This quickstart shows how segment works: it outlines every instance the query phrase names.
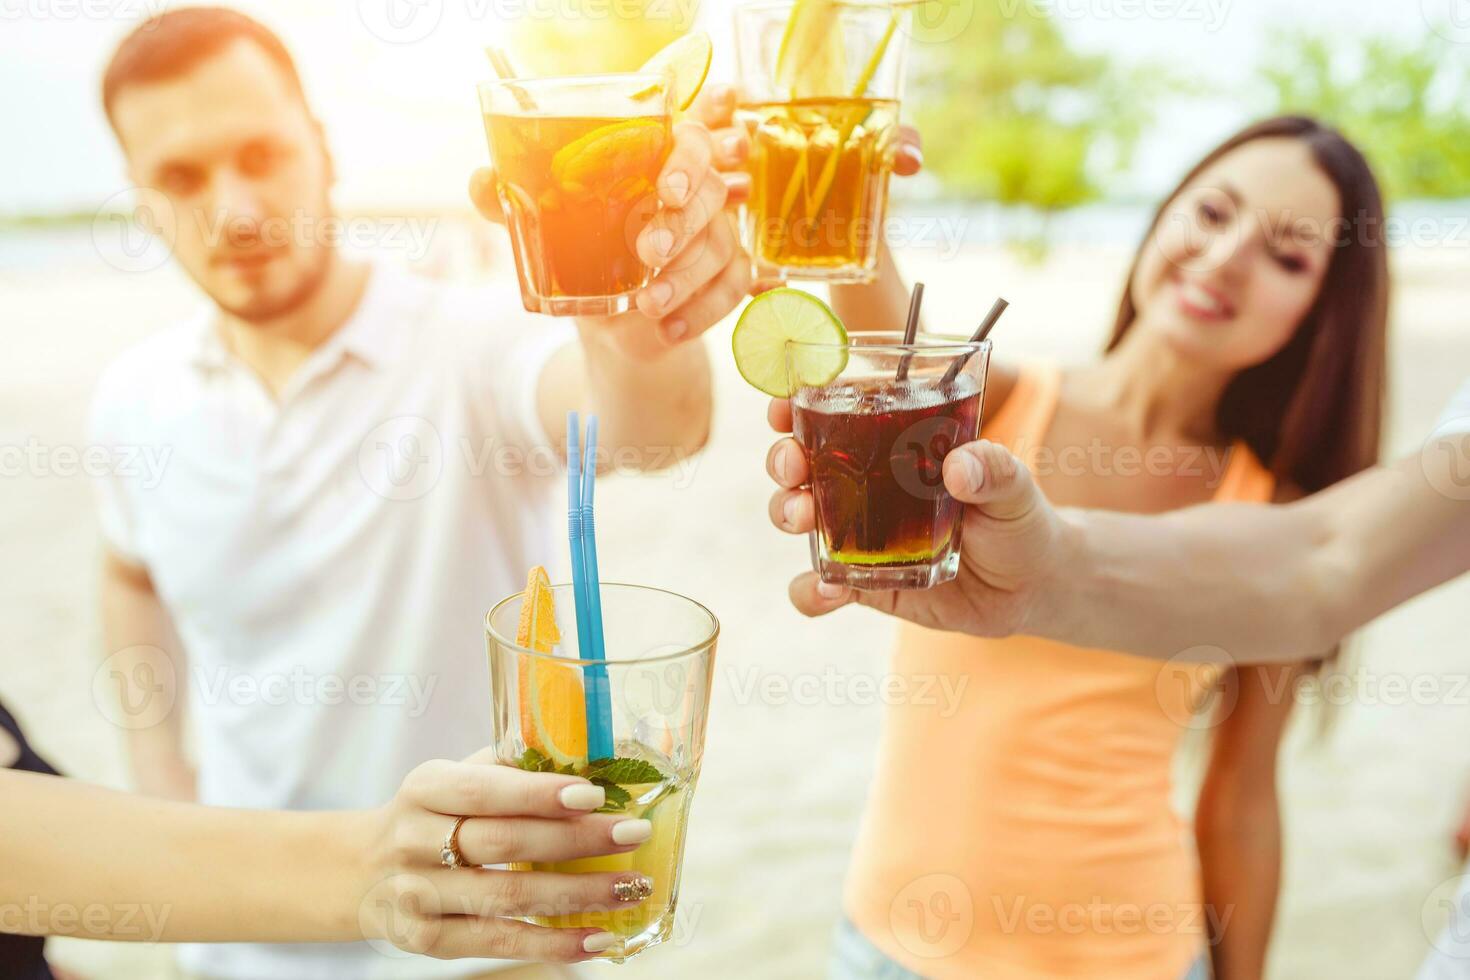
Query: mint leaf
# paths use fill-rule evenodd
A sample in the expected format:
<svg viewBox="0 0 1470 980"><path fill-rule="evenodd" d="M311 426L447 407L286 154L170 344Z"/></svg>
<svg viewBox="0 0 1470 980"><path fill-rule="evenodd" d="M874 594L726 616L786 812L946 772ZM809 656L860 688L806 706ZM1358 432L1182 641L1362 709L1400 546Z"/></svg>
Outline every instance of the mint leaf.
<svg viewBox="0 0 1470 980"><path fill-rule="evenodd" d="M599 778L613 783L634 785L661 782L667 779L657 768L643 760L630 758L595 759L582 774L595 782Z"/></svg>
<svg viewBox="0 0 1470 980"><path fill-rule="evenodd" d="M572 765L560 765L537 749L528 747L516 761L516 767L527 771L580 776L603 788L606 796L605 804L596 812L619 812L625 810L633 795L621 784L633 785L664 782L668 779L654 766L642 760L630 758L607 758L595 760L579 769Z"/></svg>
<svg viewBox="0 0 1470 980"><path fill-rule="evenodd" d="M516 763L517 767L523 770L535 772L542 772L551 771L553 767L551 760L534 748L527 747Z"/></svg>
<svg viewBox="0 0 1470 980"><path fill-rule="evenodd" d="M631 800L631 795L627 790L613 782L597 776L591 776L590 781L604 789L606 798L605 804L595 812L615 812L622 811Z"/></svg>

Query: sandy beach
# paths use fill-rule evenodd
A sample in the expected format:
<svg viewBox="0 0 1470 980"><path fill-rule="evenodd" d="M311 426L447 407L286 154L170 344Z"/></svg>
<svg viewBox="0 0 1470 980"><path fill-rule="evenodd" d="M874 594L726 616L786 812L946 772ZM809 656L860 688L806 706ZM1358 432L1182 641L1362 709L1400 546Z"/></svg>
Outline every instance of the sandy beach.
<svg viewBox="0 0 1470 980"><path fill-rule="evenodd" d="M806 543L777 534L766 521L765 399L740 381L728 354L732 317L708 336L718 377L717 416L710 448L690 469L607 481L598 498L603 577L672 587L704 601L723 619L717 691L690 833L676 941L615 971L620 978L705 977L810 978L820 976L850 844L865 795L881 709L864 682L882 677L893 623L858 609L816 623L799 617L786 602L786 582L807 563ZM1367 629L1353 652L1358 670L1326 736L1317 736L1316 711L1298 710L1283 753L1282 785L1287 857L1270 977L1375 980L1409 977L1444 917L1445 883L1459 874L1449 839L1470 787L1470 646L1465 635L1469 578L1410 604ZM91 692L100 649L95 602L98 543L87 477L8 470L0 484L0 517L8 558L0 601L0 697L15 708L40 750L76 777L123 786L122 734L96 709ZM199 306L192 286L169 268L129 275L74 247L20 271L0 264L0 319L5 323L9 354L0 365L0 445L82 446L88 395L102 367L119 351ZM1116 248L1064 247L1040 265L1025 265L1004 249L967 247L952 257L915 249L899 257L909 275L927 282L926 315L930 329L965 334L999 292L1013 303L996 341L998 358L1087 359L1100 347L1130 255ZM1399 253L1393 323L1390 454L1413 451L1455 386L1470 370L1463 247ZM52 944L56 961L94 978L165 976L165 949L63 941ZM1180 759L1179 806L1187 810L1195 753Z"/></svg>

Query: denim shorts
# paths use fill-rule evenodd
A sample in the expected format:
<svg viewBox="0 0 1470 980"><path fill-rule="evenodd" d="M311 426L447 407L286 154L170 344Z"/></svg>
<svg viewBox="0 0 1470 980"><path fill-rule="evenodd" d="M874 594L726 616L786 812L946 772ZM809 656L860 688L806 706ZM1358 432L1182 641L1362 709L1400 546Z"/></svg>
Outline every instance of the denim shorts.
<svg viewBox="0 0 1470 980"><path fill-rule="evenodd" d="M914 973L891 959L874 945L844 916L835 929L826 980L924 980L922 975ZM1201 956L1187 971L1182 980L1210 980L1211 974L1206 956Z"/></svg>

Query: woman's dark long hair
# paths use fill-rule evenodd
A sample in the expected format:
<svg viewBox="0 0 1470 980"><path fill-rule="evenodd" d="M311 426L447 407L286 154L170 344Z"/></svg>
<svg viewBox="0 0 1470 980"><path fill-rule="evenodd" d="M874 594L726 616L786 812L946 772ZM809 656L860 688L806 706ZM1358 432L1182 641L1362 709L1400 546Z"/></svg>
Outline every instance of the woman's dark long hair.
<svg viewBox="0 0 1470 980"><path fill-rule="evenodd" d="M1343 135L1311 118L1287 115L1258 122L1234 135L1204 157L1162 203L1149 230L1150 239L1169 205L1200 172L1233 149L1263 138L1293 138L1303 142L1339 194L1341 222L1334 226L1334 250L1315 301L1286 345L1270 359L1241 371L1226 387L1217 410L1217 424L1223 437L1243 440L1280 481L1288 481L1310 494L1377 463L1386 383L1386 332L1389 280L1382 197L1372 170L1360 152ZM1107 350L1116 348L1137 318L1130 289L1143 247L1135 258Z"/></svg>

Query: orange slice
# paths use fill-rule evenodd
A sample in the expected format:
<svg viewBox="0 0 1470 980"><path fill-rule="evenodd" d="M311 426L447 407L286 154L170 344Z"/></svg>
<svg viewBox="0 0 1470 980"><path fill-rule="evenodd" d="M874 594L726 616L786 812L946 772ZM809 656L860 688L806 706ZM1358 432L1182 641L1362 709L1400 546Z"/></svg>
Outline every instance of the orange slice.
<svg viewBox="0 0 1470 980"><path fill-rule="evenodd" d="M522 734L527 746L537 750L560 766L585 764L587 751L585 703L579 668L538 657L522 656L518 668L519 705ZM517 645L540 653L551 654L562 638L556 624L554 601L547 573L543 567L535 566L529 571L517 632Z"/></svg>
<svg viewBox="0 0 1470 980"><path fill-rule="evenodd" d="M669 135L666 119L633 118L617 121L600 127L559 149L551 161L551 175L562 188L571 192L593 186L616 168L617 174L646 173L650 179L657 175L658 169L669 150Z"/></svg>

